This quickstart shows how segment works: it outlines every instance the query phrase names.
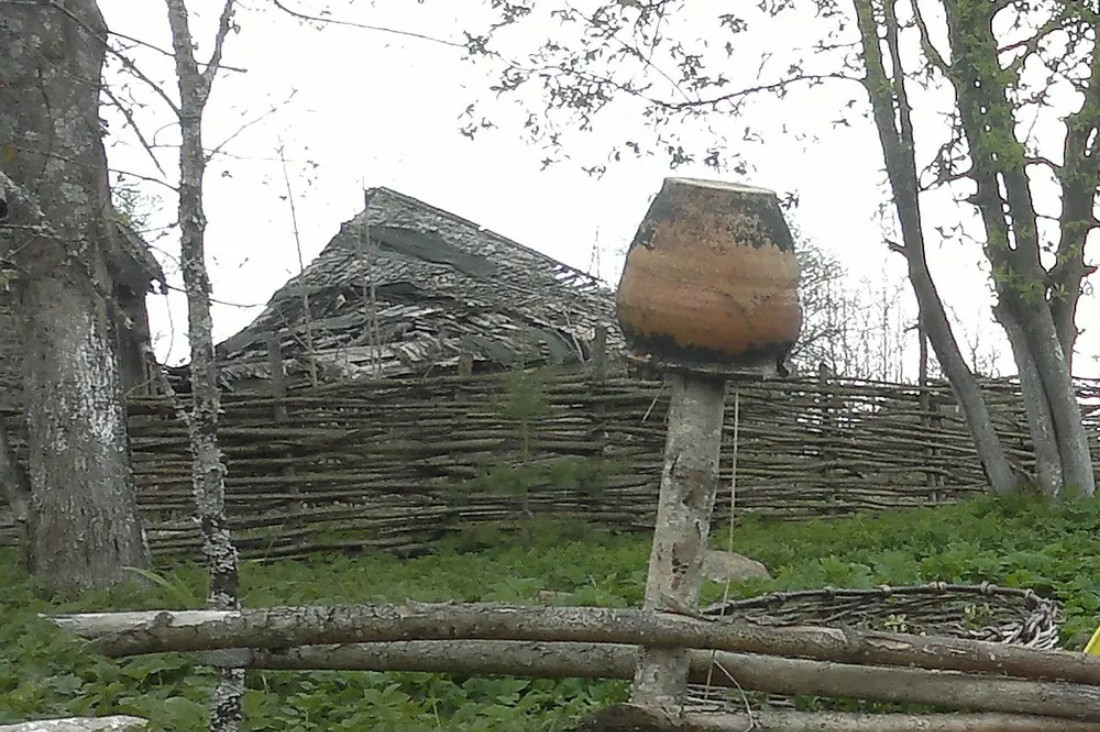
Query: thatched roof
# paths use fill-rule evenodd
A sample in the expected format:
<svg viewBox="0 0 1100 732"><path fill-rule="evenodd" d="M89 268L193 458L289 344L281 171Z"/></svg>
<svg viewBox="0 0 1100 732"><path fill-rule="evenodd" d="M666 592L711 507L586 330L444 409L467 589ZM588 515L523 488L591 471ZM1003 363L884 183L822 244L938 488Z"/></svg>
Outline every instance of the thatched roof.
<svg viewBox="0 0 1100 732"><path fill-rule="evenodd" d="M297 382L312 378L311 366L320 382L370 377L439 374L455 370L462 354L472 355L475 371L535 364L587 361L598 325L607 328L610 354L622 351L622 337L615 322L614 294L593 277L448 212L384 187L367 190L365 210L347 223L305 271L279 288L257 320L218 346L217 353L224 387L243 389L249 380L269 378L267 339L275 332L289 379Z"/></svg>

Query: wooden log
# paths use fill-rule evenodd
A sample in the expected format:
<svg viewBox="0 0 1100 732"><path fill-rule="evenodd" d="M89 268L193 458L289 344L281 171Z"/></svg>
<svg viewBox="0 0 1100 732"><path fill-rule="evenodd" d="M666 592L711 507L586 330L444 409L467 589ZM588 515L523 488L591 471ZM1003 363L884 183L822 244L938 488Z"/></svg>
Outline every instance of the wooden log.
<svg viewBox="0 0 1100 732"><path fill-rule="evenodd" d="M1094 705L1100 693L1095 687L897 668L848 665L756 655L691 650L688 681L715 686L716 699L721 688L789 695L797 694L860 699L887 703L928 705L950 710L979 710L1008 714L1036 714L1064 718L1100 714L1100 710L1081 711ZM246 663L252 668L291 670L339 670L441 672L475 675L510 675L543 678L595 678L626 679L632 677L637 649L630 645L540 642L484 641L421 641L301 647L249 653Z"/></svg>
<svg viewBox="0 0 1100 732"><path fill-rule="evenodd" d="M607 732L751 732L1052 732L1099 732L1100 724L1089 721L1078 721L1037 716L990 713L966 714L878 714L831 712L804 712L785 710L759 710L751 713L685 714L680 718L657 714L645 707L623 704L605 709L590 720L587 728Z"/></svg>
<svg viewBox="0 0 1100 732"><path fill-rule="evenodd" d="M1100 687L1100 658L1062 651L1045 651L988 642L856 630L852 628L774 627L745 621L721 622L644 610L577 607L529 607L488 604L451 605L408 603L401 605L358 605L323 607L289 607L224 611L146 611L48 616L57 626L91 641L89 650L115 657L164 652L186 652L243 647L270 649L322 644L410 640L485 639L615 643L753 653L843 663L991 673L1027 679L1061 680Z"/></svg>
<svg viewBox="0 0 1100 732"><path fill-rule="evenodd" d="M649 562L644 607L649 610L677 612L687 614L696 613L702 584L702 568L717 488L725 392L725 379L676 373L670 376L672 395L654 538ZM650 645L643 648L631 690L632 700L667 710L680 709L686 689L689 654L686 649Z"/></svg>

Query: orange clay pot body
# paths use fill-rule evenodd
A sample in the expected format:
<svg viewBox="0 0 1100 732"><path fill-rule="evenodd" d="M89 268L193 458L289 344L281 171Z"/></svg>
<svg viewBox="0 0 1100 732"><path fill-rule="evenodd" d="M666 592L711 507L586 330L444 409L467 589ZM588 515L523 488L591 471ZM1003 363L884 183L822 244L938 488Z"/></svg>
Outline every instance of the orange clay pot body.
<svg viewBox="0 0 1100 732"><path fill-rule="evenodd" d="M692 179L668 178L648 211L629 250L617 295L618 320L634 351L638 356L651 355L659 361L733 366L750 366L784 357L799 336L803 319L797 291L800 273L793 242L775 194L767 190Z"/></svg>

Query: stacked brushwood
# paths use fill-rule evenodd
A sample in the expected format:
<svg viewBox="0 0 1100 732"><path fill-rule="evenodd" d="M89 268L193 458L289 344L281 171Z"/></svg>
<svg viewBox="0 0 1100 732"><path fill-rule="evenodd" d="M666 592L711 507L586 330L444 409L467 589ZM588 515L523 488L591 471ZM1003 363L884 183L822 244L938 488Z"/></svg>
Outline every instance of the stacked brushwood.
<svg viewBox="0 0 1100 732"><path fill-rule="evenodd" d="M227 510L235 540L246 558L279 558L342 550L380 549L402 553L421 552L455 528L487 522L509 525L525 517L575 517L618 529L652 529L661 466L668 393L658 382L542 370L538 372L356 382L291 390L283 396L224 394L220 437L228 465ZM917 386L865 381L800 379L731 385L727 412L721 471L727 488L731 474L735 414L739 418L736 512L800 518L945 503L987 490L964 422L947 385ZM193 515L189 436L168 399L137 399L130 403L131 443L142 508L152 548L160 559L196 557L201 540ZM1012 458L1029 470L1028 438L1018 388L1004 381L985 384L986 398ZM1100 381L1081 381L1078 389L1092 439L1100 434ZM0 508L0 543L13 545L17 535L4 506ZM715 516L729 515L730 491L721 489ZM7 411L8 429L18 435L18 414Z"/></svg>

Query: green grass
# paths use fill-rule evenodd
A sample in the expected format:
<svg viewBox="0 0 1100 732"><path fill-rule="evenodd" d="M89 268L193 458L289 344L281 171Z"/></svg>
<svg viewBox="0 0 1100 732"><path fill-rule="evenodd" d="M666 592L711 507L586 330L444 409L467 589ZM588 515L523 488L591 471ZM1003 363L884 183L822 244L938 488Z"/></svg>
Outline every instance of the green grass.
<svg viewBox="0 0 1100 732"><path fill-rule="evenodd" d="M1093 629L1100 606L1100 501L1083 501L1051 508L1030 500L981 499L954 506L865 517L792 523L747 520L734 532L734 549L764 562L775 580L756 581L735 587L737 595L829 585L853 587L942 581L1030 587L1063 603L1065 638ZM241 567L247 606L395 601L494 601L531 604L540 590L568 593L568 603L626 607L641 602L650 538L540 522L522 533L522 541L481 529L448 540L438 553L410 561L381 556L324 558ZM162 574L163 582L152 589L132 589L72 599L40 600L11 552L0 552L0 676L0 724L33 717L84 714L133 713L153 719L159 730L204 730L212 673L180 655L148 656L117 662L85 654L80 645L35 616L42 612L200 606L206 590L203 570L189 565ZM249 672L247 730L366 730L550 731L569 729L583 714L626 697L625 683L463 677L428 674ZM705 599L718 598L724 588L708 583ZM718 531L712 544L725 548L726 531Z"/></svg>

